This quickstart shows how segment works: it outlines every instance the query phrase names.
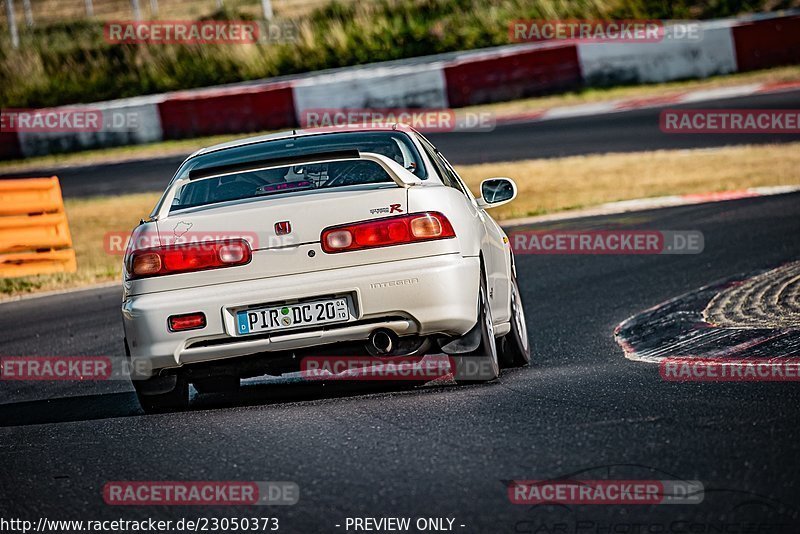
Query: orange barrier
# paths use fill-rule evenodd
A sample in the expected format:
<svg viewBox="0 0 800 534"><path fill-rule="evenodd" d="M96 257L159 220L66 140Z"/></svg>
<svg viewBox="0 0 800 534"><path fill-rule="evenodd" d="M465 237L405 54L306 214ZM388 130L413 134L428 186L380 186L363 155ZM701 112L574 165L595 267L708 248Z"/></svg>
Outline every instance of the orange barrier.
<svg viewBox="0 0 800 534"><path fill-rule="evenodd" d="M59 181L57 177L45 178L19 179L0 180L0 278L18 277L39 274L62 272L75 272L77 268L76 259L63 202Z"/></svg>

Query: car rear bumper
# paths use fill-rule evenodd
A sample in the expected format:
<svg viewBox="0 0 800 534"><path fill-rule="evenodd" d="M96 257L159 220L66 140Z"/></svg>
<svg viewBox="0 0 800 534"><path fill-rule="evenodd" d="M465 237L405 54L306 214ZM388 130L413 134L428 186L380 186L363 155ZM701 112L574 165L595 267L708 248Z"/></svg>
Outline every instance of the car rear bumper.
<svg viewBox="0 0 800 534"><path fill-rule="evenodd" d="M429 335L433 334L460 335L468 331L477 321L477 294L480 266L478 257L463 257L457 253L299 274L130 296L122 306L124 330L137 378L146 378L158 370L267 352L303 349L329 343L366 340L376 328L387 328L401 335ZM236 325L230 308L278 304L327 296L349 296L352 300L355 319L351 322L250 336L235 336ZM204 312L208 324L204 329L182 332L170 332L167 327L168 316Z"/></svg>

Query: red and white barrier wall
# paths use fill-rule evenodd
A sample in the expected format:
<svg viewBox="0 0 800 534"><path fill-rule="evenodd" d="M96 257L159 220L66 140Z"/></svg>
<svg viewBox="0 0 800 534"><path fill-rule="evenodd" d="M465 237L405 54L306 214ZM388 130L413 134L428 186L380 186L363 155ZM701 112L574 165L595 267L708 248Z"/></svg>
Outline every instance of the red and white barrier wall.
<svg viewBox="0 0 800 534"><path fill-rule="evenodd" d="M448 105L454 108L515 99L577 88L581 85L581 71L576 45L555 42L514 46L468 53L444 65L444 71L447 87Z"/></svg>
<svg viewBox="0 0 800 534"><path fill-rule="evenodd" d="M156 105L162 139L173 139L188 138L236 132L249 132L280 129L293 124L295 113L293 87L287 83L261 83L252 85L178 92L169 94Z"/></svg>
<svg viewBox="0 0 800 534"><path fill-rule="evenodd" d="M732 27L732 37L734 44L738 69L740 71L754 70L788 64L797 63L800 59L800 15L793 16L769 18L738 24Z"/></svg>
<svg viewBox="0 0 800 534"><path fill-rule="evenodd" d="M625 83L652 83L753 70L800 62L800 15L794 14L770 14L744 19L734 19L703 22L702 40L668 40L652 43L574 43L557 41L516 45L333 70L279 81L263 81L89 104L84 107L138 116L136 128L126 131L22 133L0 132L0 160L53 153L228 133L244 133L300 126L304 112L311 109L372 108L454 108L563 91L579 87Z"/></svg>
<svg viewBox="0 0 800 534"><path fill-rule="evenodd" d="M162 94L82 105L68 106L69 110L83 110L101 112L103 117L102 127L96 131L88 130L69 132L57 131L33 132L21 131L16 134L19 148L23 157L63 152L70 152L94 148L151 143L163 140L163 131L158 108L165 98ZM129 124L123 123L130 120Z"/></svg>
<svg viewBox="0 0 800 534"><path fill-rule="evenodd" d="M320 74L295 80L293 86L296 124L302 124L303 113L311 109L431 108L438 109L447 107L446 83L441 63L435 61L416 64L393 63L388 65L380 64L360 68L342 69L326 74Z"/></svg>
<svg viewBox="0 0 800 534"><path fill-rule="evenodd" d="M703 24L702 40L666 40L658 42L626 43L581 43L577 45L581 74L585 85L590 86L664 82L673 80L699 78L736 72L737 64L731 29L734 23L730 21L715 21Z"/></svg>

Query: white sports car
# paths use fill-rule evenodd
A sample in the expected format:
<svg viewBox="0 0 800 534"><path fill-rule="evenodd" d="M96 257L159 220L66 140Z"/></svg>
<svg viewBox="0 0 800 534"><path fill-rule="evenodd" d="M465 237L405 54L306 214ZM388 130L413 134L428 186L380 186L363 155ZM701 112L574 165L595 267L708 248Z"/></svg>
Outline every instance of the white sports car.
<svg viewBox="0 0 800 534"><path fill-rule="evenodd" d="M190 382L201 393L237 387L241 378L297 371L303 355L421 356L432 353L452 354L458 382L480 382L498 378L500 365L522 366L531 359L525 319L515 275L514 259L506 234L485 210L514 200L517 188L509 178L493 178L481 182L481 198L475 198L443 155L419 133L407 126L398 126L298 131L246 139L200 150L183 162L150 216L133 231L124 262L124 300L122 308L126 352L132 364L133 383L145 412L181 409L188 404Z"/></svg>

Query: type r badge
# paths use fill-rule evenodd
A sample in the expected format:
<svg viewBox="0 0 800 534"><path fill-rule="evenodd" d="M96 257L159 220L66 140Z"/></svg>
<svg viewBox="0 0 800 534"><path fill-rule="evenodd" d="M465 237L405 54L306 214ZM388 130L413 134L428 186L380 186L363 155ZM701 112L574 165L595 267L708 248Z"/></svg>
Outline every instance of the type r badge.
<svg viewBox="0 0 800 534"><path fill-rule="evenodd" d="M403 213L402 204L391 204L386 207L374 208L369 210L371 214L380 214Z"/></svg>
<svg viewBox="0 0 800 534"><path fill-rule="evenodd" d="M275 223L274 227L276 235L286 235L292 232L290 221L281 221Z"/></svg>

